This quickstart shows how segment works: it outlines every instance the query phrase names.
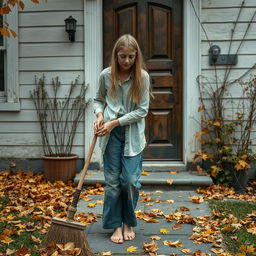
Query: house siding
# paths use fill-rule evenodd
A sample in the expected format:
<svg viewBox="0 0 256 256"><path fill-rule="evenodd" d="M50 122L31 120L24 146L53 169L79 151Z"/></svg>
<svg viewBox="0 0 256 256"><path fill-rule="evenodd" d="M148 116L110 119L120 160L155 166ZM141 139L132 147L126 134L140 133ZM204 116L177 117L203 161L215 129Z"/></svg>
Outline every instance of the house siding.
<svg viewBox="0 0 256 256"><path fill-rule="evenodd" d="M19 78L21 110L17 112L0 112L0 139L1 143L0 152L1 158L27 158L31 159L40 158L43 152L42 147L40 129L33 103L28 93L34 88L34 75L40 77L45 74L48 85L53 77L59 76L63 87L63 96L65 92L65 88L80 75L80 83L85 81L84 72L85 55L84 34L85 29L84 22L84 0L54 0L47 3L33 4L30 0L25 0L26 8L19 12ZM220 46L223 54L228 52L231 29L237 16L242 0L201 0L202 5L201 14L201 20L211 42ZM256 21L255 19L239 52L238 63L233 69L230 75L230 80L234 80L240 76L256 62ZM249 20L256 8L256 0L247 0L235 32L231 53L237 49ZM201 32L201 74L208 77L214 77L214 67L209 65L209 59L208 55L209 45L203 32ZM90 129L83 119L79 124L73 150L80 158L84 158L89 144L85 146L85 130ZM64 20L70 15L77 19L76 41L71 44L65 31ZM184 147L186 151L185 159L190 162L198 145L190 137ZM189 120L187 126L190 133L195 130L196 122ZM223 76L225 71L222 65L218 69L219 76ZM100 161L101 156L98 151L95 161ZM238 89L234 86L231 91L238 94ZM195 93L191 89L187 95ZM100 33L103 31L96 31L93 33ZM193 99L193 95L188 97Z"/></svg>
<svg viewBox="0 0 256 256"><path fill-rule="evenodd" d="M1 143L0 152L1 158L40 158L43 153L40 129L33 103L30 97L30 93L35 87L35 76L40 77L45 74L47 86L51 83L52 78L59 76L62 86L61 94L64 95L69 84L79 76L79 82L81 85L84 81L84 19L83 0L70 1L64 0L56 0L45 3L42 0L40 4L34 4L27 0L25 9L19 11L19 28L18 32L19 48L19 83L21 110L18 112L0 112L0 139ZM75 138L73 152L79 155L82 159L84 155L84 118L79 124L76 137ZM77 21L76 41L72 43L68 40L68 35L65 31L64 19L70 16L71 14Z"/></svg>
<svg viewBox="0 0 256 256"><path fill-rule="evenodd" d="M231 36L231 31L234 27L234 24L238 16L242 2L242 0L231 0L227 1L219 0L202 0L202 9L201 18L202 24L205 29L211 44L219 45L221 49L221 54L228 54ZM252 68L256 63L256 16L251 25L238 53L238 61L237 65L233 66L229 76L228 81L233 81L239 78L249 70L251 70L242 79L243 83L249 81L251 75L256 74L256 65L252 70ZM256 10L256 0L247 0L241 11L239 19L234 32L230 53L235 54L244 36L244 34L252 17ZM209 58L208 54L210 45L203 31L202 34L202 38L201 47L202 51L201 62L201 74L215 82L215 68L213 65L209 65ZM226 115L231 114L232 110L230 96L231 94L234 103L238 103L241 95L241 86L237 83L233 83L229 88L230 95L225 94L224 99L225 111ZM225 72L225 65L217 65L216 68L218 77L222 82ZM254 149L256 149L256 132L252 131L252 140ZM205 102L210 102L210 99L205 98Z"/></svg>

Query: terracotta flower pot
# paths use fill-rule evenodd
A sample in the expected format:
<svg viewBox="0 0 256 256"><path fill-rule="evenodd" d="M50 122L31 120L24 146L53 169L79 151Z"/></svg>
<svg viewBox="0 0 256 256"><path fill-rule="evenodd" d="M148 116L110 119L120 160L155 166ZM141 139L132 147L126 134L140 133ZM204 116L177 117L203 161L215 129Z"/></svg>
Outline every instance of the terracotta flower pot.
<svg viewBox="0 0 256 256"><path fill-rule="evenodd" d="M45 155L42 157L44 161L44 174L47 180L51 182L53 182L59 180L64 181L62 182L66 183L74 178L76 173L76 164L78 156L79 155L73 154L70 155L61 157L57 156L53 156Z"/></svg>

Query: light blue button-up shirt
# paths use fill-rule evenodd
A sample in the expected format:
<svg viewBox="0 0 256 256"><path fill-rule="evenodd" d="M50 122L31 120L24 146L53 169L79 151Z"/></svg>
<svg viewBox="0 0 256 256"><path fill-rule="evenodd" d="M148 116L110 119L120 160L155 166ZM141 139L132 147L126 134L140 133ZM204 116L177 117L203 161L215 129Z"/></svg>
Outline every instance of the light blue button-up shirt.
<svg viewBox="0 0 256 256"><path fill-rule="evenodd" d="M149 104L149 95L150 79L148 73L142 69L142 97L139 104L135 104L130 100L129 91L132 84L133 78L131 74L118 88L116 99L113 101L110 95L111 91L111 71L110 66L101 72L99 79L98 89L96 95L94 99L94 111L96 115L100 112L102 112L104 116L104 122L112 121L117 119L121 126L125 126L125 139L124 156L134 156L140 153L144 148L146 144L145 135L145 118L148 112ZM109 139L109 133L107 135L99 138L99 144L103 154ZM117 116L121 115L121 117Z"/></svg>

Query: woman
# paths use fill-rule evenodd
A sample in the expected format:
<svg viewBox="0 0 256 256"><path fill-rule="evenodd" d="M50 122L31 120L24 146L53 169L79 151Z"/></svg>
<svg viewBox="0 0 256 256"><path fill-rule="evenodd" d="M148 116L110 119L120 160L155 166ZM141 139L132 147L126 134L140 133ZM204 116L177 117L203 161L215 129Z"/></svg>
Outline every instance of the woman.
<svg viewBox="0 0 256 256"><path fill-rule="evenodd" d="M103 228L110 229L115 229L110 239L116 243L123 243L124 240L132 240L136 237L132 227L137 225L136 217L134 212L138 199L140 186L139 181L142 169L143 150L146 144L144 131L145 129L145 116L147 115L149 106L149 91L150 81L148 73L144 69L143 58L138 44L135 38L127 34L120 37L115 44L112 52L111 65L102 71L99 78L99 87L94 102L94 109L97 119L94 124L94 134L100 137L100 145L103 154L104 174L106 182L103 212Z"/></svg>

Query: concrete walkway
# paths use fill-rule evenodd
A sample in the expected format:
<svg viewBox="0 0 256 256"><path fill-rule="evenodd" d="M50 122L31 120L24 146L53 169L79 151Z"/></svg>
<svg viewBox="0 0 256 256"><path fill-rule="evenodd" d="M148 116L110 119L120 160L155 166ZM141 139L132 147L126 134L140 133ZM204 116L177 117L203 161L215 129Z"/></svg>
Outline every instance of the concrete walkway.
<svg viewBox="0 0 256 256"><path fill-rule="evenodd" d="M173 254L178 255L186 255L180 250L185 248L189 249L193 252L200 250L206 253L210 253L211 244L196 244L188 238L193 234L192 229L196 226L191 224L182 224L182 228L178 230L172 230L172 228L176 223L177 221L167 222L163 216L157 217L158 223L148 223L143 220L138 220L138 226L134 228L136 235L136 239L132 241L126 241L122 244L116 244L110 241L109 237L110 237L112 230L104 230L102 227L102 221L101 217L103 205L98 203L94 208L87 207L88 203L92 203L98 200L103 200L103 195L93 195L89 197L93 200L86 202L80 199L78 206L78 212L83 212L87 213L92 212L98 217L98 222L88 226L86 230L88 237L88 241L93 251L97 255L102 255L102 252L111 251L112 255L138 255L143 252L143 242L150 242L151 240L150 236L155 235L161 237L161 240L156 241L158 248L157 255L169 255ZM196 195L198 196L194 189L179 189L169 186L143 186L141 190L150 195L146 195L154 200L150 202L139 202L137 208L143 212L149 212L153 209L160 209L166 215L173 213L176 209L180 212L182 212L179 207L184 206L191 210L182 213L191 214L191 217L208 216L212 214L207 203L205 202L198 204L191 202L190 197ZM178 248L167 246L162 243L166 240L176 241L178 240L185 246L182 248ZM130 253L125 250L131 246L137 247L136 252ZM160 233L160 229L166 229L170 232L166 234ZM165 200L174 200L174 203L169 203ZM146 197L140 196L139 201Z"/></svg>

